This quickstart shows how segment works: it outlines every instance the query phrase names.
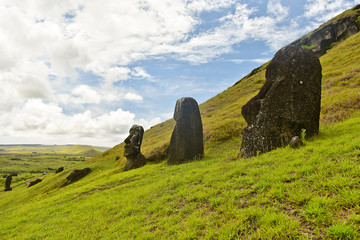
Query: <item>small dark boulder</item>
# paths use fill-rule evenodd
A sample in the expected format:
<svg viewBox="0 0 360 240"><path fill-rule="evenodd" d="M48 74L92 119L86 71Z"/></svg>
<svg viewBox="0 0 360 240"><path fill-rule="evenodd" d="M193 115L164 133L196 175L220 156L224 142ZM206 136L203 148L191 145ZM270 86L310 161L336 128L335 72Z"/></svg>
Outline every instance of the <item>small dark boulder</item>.
<svg viewBox="0 0 360 240"><path fill-rule="evenodd" d="M84 177L91 172L91 169L87 167L88 168L85 168L81 170L76 170L72 171L72 173L68 176L66 178L67 180L65 184L63 185L68 185Z"/></svg>
<svg viewBox="0 0 360 240"><path fill-rule="evenodd" d="M55 173L59 173L63 171L64 169L64 167L61 167L57 169Z"/></svg>
<svg viewBox="0 0 360 240"><path fill-rule="evenodd" d="M38 179L40 178L36 179L32 181L31 180L28 184L28 187L30 187L39 183L42 182L42 179Z"/></svg>
<svg viewBox="0 0 360 240"><path fill-rule="evenodd" d="M157 163L162 161L168 158L169 152L169 144L167 143L153 149L149 154L148 154L146 158L148 162Z"/></svg>
<svg viewBox="0 0 360 240"><path fill-rule="evenodd" d="M303 143L300 137L298 136L294 136L291 140L289 144L291 148L298 148L303 145Z"/></svg>
<svg viewBox="0 0 360 240"><path fill-rule="evenodd" d="M242 107L242 114L248 125L242 132L242 142L240 155L244 157L250 157L255 156L259 153L268 152L278 147L286 146L290 141L292 137L301 135L301 130L305 128L308 138L319 132L319 124L321 93L321 65L319 60L315 55L308 51L296 46L287 46L278 51L266 69L266 82L257 95Z"/></svg>
<svg viewBox="0 0 360 240"><path fill-rule="evenodd" d="M127 159L126 165L124 169L124 171L126 171L144 166L146 163L146 159L144 156L141 152L141 147L144 131L143 127L139 125L134 125L130 128L129 132L129 136L124 140L125 144L124 149L124 155Z"/></svg>
<svg viewBox="0 0 360 240"><path fill-rule="evenodd" d="M203 130L201 117L199 109L198 104L195 99L188 97L177 100L174 113L174 118L176 122L171 138L169 148L169 153L168 164L179 164L190 161L196 158L200 158L204 155L203 138Z"/></svg>
<svg viewBox="0 0 360 240"><path fill-rule="evenodd" d="M5 183L5 187L4 191L10 191L12 190L11 185L12 179L12 175L7 175L6 178Z"/></svg>

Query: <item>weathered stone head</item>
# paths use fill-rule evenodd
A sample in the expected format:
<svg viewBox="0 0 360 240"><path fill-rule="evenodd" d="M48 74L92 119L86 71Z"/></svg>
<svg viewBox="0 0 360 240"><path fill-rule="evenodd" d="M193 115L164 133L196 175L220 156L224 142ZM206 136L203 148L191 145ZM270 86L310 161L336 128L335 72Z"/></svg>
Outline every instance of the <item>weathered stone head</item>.
<svg viewBox="0 0 360 240"><path fill-rule="evenodd" d="M12 175L7 175L6 178L5 183L5 187L4 191L10 191L12 190L11 185L12 179Z"/></svg>
<svg viewBox="0 0 360 240"><path fill-rule="evenodd" d="M142 153L141 152L141 147L144 131L143 127L139 125L134 125L130 128L129 132L129 136L124 140L125 144L124 149L124 155L127 159L126 165L124 169L125 171L137 168L145 165L146 164L146 160Z"/></svg>
<svg viewBox="0 0 360 240"><path fill-rule="evenodd" d="M242 133L243 139L240 153L245 157L250 157L260 153L268 152L278 147L286 146L294 136L300 136L302 129L305 129L308 137L318 133L319 129L319 124L321 93L321 65L319 59L311 52L295 46L287 46L278 51L268 66L266 72L266 82L257 95L242 107L242 114L248 124Z"/></svg>
<svg viewBox="0 0 360 240"><path fill-rule="evenodd" d="M189 161L197 157L202 157L204 152L203 145L203 133L202 122L200 113L198 105L195 99L188 97L177 100L174 113L174 118L176 122L172 135L169 147L169 155L168 164L178 164Z"/></svg>
<svg viewBox="0 0 360 240"><path fill-rule="evenodd" d="M125 142L124 155L126 157L133 155L139 154L144 132L144 131L143 127L138 125L134 125L130 128L129 132L129 136L123 141Z"/></svg>

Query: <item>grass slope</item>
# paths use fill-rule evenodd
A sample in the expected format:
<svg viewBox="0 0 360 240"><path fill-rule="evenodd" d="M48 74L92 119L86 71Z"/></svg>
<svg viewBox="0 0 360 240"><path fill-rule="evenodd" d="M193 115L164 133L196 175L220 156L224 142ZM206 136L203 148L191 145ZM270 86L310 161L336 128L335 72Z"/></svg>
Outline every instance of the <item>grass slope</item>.
<svg viewBox="0 0 360 240"><path fill-rule="evenodd" d="M352 113L360 110L360 32L337 45L320 58L323 69L322 89L321 124L324 125L332 124L349 118ZM233 86L209 100L200 105L200 110L202 118L204 131L204 136L205 154L216 152L220 153L230 148L240 148L241 138L241 131L247 125L241 114L241 107L257 93L265 82L266 63L239 81ZM143 140L142 151L146 157L156 154L163 155L165 149L169 144L172 131L175 124L175 120L171 119L146 131ZM123 156L124 145L122 143L107 151L95 158L91 161L100 161L112 159L118 159L118 166L123 165L126 160Z"/></svg>
<svg viewBox="0 0 360 240"><path fill-rule="evenodd" d="M66 154L79 155L87 157L94 157L102 153L104 151L96 147L87 145L73 145L75 146L70 146L64 149L59 153Z"/></svg>
<svg viewBox="0 0 360 240"><path fill-rule="evenodd" d="M36 144L32 145L28 144L30 145L0 145L0 154L35 154L33 153L40 154L60 154L75 155L79 155L83 156L83 153L87 151L93 150L97 152L99 154L106 150L108 150L108 148L101 147L97 147L86 145L46 145Z"/></svg>
<svg viewBox="0 0 360 240"><path fill-rule="evenodd" d="M55 172L60 167L71 168L75 164L85 160L87 158L96 156L104 152L96 147L83 145L67 146L69 145L0 145L0 176L6 175L12 173L18 174L18 176L12 180L13 186L43 174L45 172Z"/></svg>
<svg viewBox="0 0 360 240"><path fill-rule="evenodd" d="M257 239L333 238L354 239L360 237L360 170L359 166L360 154L360 114L349 120L327 127L322 127L320 135L306 142L306 146L298 150L283 148L254 158L229 161L225 155L209 155L202 160L176 166L168 166L164 163L150 165L128 172L122 172L117 168L113 168L114 162L110 160L87 164L94 171L80 181L63 188L59 188L68 172L49 176L43 182L29 189L18 188L11 192L0 192L0 238L5 239L196 239L234 239L243 237Z"/></svg>

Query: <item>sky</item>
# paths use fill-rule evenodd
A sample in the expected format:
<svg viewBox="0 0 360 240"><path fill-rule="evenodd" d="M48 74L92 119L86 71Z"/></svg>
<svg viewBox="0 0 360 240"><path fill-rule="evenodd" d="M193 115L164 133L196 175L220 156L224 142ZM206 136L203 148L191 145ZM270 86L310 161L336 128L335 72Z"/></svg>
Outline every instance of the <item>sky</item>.
<svg viewBox="0 0 360 240"><path fill-rule="evenodd" d="M176 100L182 97L193 97L200 104L228 88L251 71L272 58L275 52L345 10L360 4L359 0L132 0L0 0L0 144L85 144L111 147L123 142L132 124L140 124L146 129L172 117Z"/></svg>

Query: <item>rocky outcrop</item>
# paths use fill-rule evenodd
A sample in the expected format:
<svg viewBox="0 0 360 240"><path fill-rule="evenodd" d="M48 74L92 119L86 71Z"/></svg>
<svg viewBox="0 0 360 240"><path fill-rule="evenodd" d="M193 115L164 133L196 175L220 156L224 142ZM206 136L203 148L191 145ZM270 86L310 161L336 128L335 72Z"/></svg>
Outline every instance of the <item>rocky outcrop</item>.
<svg viewBox="0 0 360 240"><path fill-rule="evenodd" d="M325 23L318 28L312 32L290 44L293 45L298 46L310 49L313 53L319 57L324 54L325 54L327 50L333 47L333 45L344 40L360 31L360 23L359 19L360 13L360 5L356 5L358 6L348 10L334 18Z"/></svg>
<svg viewBox="0 0 360 240"><path fill-rule="evenodd" d="M63 185L65 186L70 184L84 177L91 172L91 169L87 167L88 168L86 168L79 170L73 170L70 175L66 177L67 180L65 184Z"/></svg>
<svg viewBox="0 0 360 240"><path fill-rule="evenodd" d="M144 166L146 164L146 160L144 156L141 152L141 147L144 131L143 127L138 125L134 125L130 128L129 132L129 136L125 139L124 154L124 155L127 159L126 165L124 169L126 171Z"/></svg>
<svg viewBox="0 0 360 240"><path fill-rule="evenodd" d="M59 173L63 171L64 169L64 167L59 167L56 171L55 173Z"/></svg>
<svg viewBox="0 0 360 240"><path fill-rule="evenodd" d="M155 148L148 154L146 158L148 162L156 163L160 162L165 159L168 158L169 154L169 144L164 144L160 146Z"/></svg>
<svg viewBox="0 0 360 240"><path fill-rule="evenodd" d="M169 148L169 153L168 164L178 164L193 160L193 159L198 157L202 157L204 153L203 142L203 130L201 117L198 105L195 99L188 97L177 100L174 113L174 118L176 122L171 138Z"/></svg>
<svg viewBox="0 0 360 240"><path fill-rule="evenodd" d="M268 66L266 72L266 82L257 95L242 107L242 114L248 124L242 133L242 142L240 155L247 157L255 156L256 154L270 151L278 147L287 145L294 136L300 136L303 128L306 130L306 136L311 136L318 133L319 127L320 106L321 96L321 67L319 59L309 51L296 46L287 46L278 51Z"/></svg>
<svg viewBox="0 0 360 240"><path fill-rule="evenodd" d="M291 148L298 148L303 145L303 143L300 137L298 136L294 136L291 140L289 144Z"/></svg>
<svg viewBox="0 0 360 240"><path fill-rule="evenodd" d="M41 181L43 180L38 178L34 180L29 182L28 185L28 187L34 186L35 185L41 182L43 182Z"/></svg>

